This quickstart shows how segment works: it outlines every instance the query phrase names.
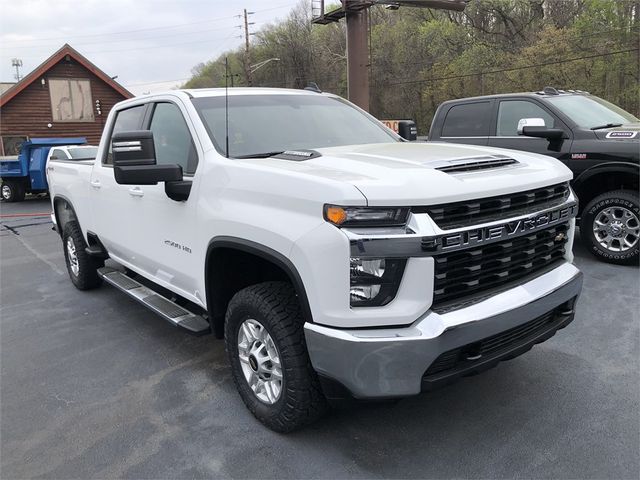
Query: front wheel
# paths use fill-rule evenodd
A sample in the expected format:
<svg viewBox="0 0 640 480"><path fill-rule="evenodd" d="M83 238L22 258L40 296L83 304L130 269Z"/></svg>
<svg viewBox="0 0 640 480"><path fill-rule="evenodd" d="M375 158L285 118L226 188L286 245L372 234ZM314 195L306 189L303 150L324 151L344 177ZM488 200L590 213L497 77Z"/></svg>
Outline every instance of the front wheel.
<svg viewBox="0 0 640 480"><path fill-rule="evenodd" d="M235 384L245 404L257 419L273 430L283 432L295 430L319 418L326 411L327 404L320 387L316 372L312 368L306 348L299 302L291 285L284 282L266 282L242 289L232 298L227 311L225 325L225 343Z"/></svg>
<svg viewBox="0 0 640 480"><path fill-rule="evenodd" d="M640 242L640 210L638 194L628 190L617 190L597 196L586 205L582 213L580 227L581 238L586 247L594 256L609 263L630 265L638 263Z"/></svg>

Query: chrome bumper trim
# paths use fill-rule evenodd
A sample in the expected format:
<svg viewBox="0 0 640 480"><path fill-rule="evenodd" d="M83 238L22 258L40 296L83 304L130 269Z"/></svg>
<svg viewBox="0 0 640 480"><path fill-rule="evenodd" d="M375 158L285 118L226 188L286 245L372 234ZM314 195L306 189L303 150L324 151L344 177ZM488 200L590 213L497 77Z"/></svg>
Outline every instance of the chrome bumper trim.
<svg viewBox="0 0 640 480"><path fill-rule="evenodd" d="M346 330L336 329L308 323L304 327L308 350L313 366L319 374L337 381L345 387L357 398L375 398L413 395L421 392L422 375L440 354L457 347L480 340L525 323L547 313L566 302L578 296L582 287L582 273L572 265L566 263L550 272L519 286L471 306L442 314L430 311L410 326L401 328Z"/></svg>

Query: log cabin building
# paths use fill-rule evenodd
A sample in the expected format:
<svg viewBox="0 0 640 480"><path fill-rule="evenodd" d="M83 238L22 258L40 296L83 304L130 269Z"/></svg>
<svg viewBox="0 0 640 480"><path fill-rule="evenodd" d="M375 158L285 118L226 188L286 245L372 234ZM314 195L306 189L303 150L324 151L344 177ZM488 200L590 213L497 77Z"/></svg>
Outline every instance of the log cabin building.
<svg viewBox="0 0 640 480"><path fill-rule="evenodd" d="M133 97L131 93L69 45L65 44L42 64L0 95L0 155L17 155L20 144L25 140L35 137L86 137L89 144L98 145L107 115L115 103Z"/></svg>

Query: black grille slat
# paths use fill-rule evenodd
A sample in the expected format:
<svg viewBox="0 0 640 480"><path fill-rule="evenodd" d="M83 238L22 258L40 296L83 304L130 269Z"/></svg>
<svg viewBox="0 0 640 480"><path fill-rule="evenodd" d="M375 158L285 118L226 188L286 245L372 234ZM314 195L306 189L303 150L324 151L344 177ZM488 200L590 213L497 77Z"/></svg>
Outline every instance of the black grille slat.
<svg viewBox="0 0 640 480"><path fill-rule="evenodd" d="M434 256L434 291L433 308L452 300L481 295L487 291L514 281L535 275L564 256L567 238L568 224L559 224L527 235L490 244L473 247L466 251L441 254ZM558 234L564 234L559 239Z"/></svg>
<svg viewBox="0 0 640 480"><path fill-rule="evenodd" d="M496 219L526 214L541 210L562 204L568 197L570 192L568 182L555 185L517 193L462 202L457 202L445 205L417 207L412 207L412 213L428 213L440 228L445 229L458 228L490 221Z"/></svg>

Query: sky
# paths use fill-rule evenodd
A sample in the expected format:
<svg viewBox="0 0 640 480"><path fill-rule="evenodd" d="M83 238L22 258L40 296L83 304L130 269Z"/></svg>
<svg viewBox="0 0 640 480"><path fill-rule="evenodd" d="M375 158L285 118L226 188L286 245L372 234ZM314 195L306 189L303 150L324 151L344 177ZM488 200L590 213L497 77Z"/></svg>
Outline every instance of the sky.
<svg viewBox="0 0 640 480"><path fill-rule="evenodd" d="M12 58L22 59L21 75L26 75L67 42L110 76L117 76L117 81L136 95L165 90L178 86L190 77L191 70L195 65L215 58L223 52L241 46L244 41L241 16L244 8L255 14L249 16L250 31L257 31L263 26L285 17L301 0L38 0L0 0L0 82L14 82L15 69L12 65Z"/></svg>

